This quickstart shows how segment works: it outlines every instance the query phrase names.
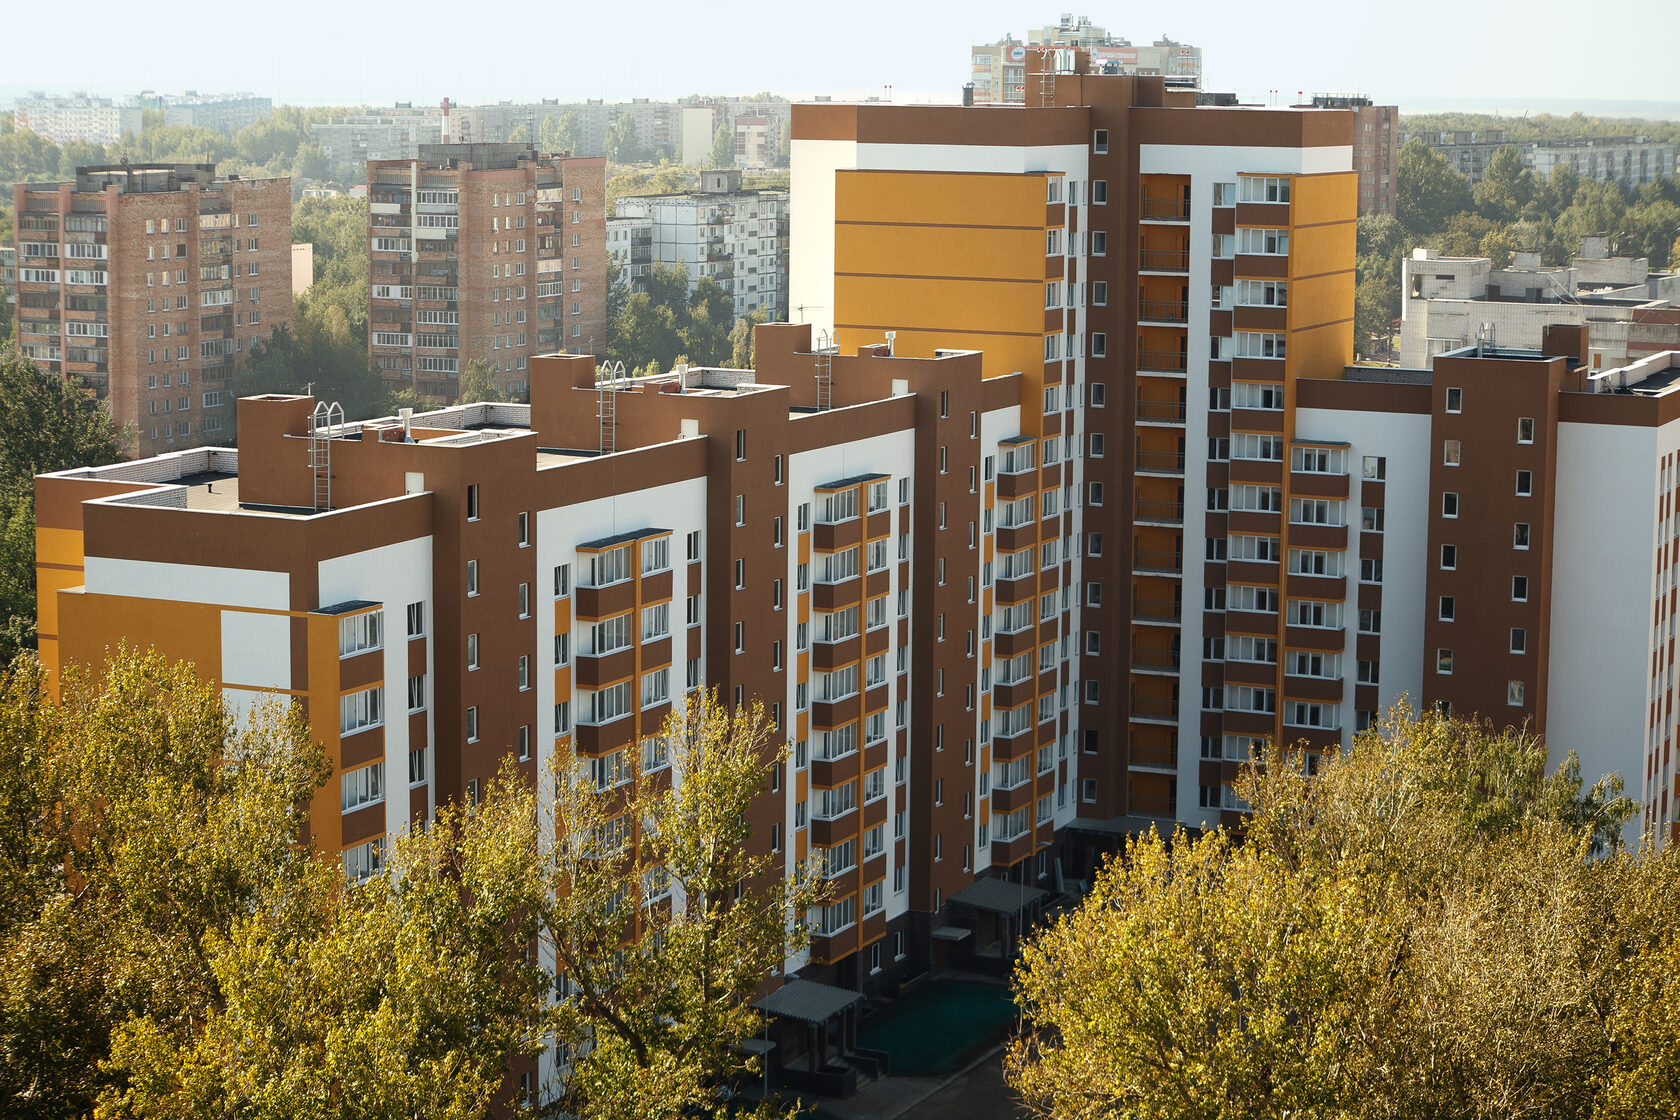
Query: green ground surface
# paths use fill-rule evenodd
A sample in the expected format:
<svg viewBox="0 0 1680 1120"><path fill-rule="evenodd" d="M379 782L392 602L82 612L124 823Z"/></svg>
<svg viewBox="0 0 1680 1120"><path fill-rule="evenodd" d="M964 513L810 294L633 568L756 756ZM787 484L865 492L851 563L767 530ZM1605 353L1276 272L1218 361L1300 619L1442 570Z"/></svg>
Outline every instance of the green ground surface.
<svg viewBox="0 0 1680 1120"><path fill-rule="evenodd" d="M858 1045L864 1048L886 1051L889 1055L892 1076L924 1076L955 1072L985 1050L996 1044L1016 1017L1016 1009L1009 989L981 983L954 980L933 982L869 1017L858 1028Z"/></svg>

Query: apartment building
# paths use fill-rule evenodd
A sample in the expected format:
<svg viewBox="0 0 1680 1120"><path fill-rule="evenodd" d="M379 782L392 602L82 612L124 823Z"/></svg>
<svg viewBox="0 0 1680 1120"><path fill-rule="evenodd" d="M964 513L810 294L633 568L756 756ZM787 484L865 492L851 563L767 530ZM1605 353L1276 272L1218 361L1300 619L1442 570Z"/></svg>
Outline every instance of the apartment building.
<svg viewBox="0 0 1680 1120"><path fill-rule="evenodd" d="M742 189L739 169L700 171L697 191L666 195L621 197L617 202L608 243L620 268L629 268L633 283L638 276L637 266L645 263L637 253L645 238L648 247L645 264L683 265L689 272L691 293L703 276L710 276L732 294L736 318L762 308L772 322L788 318L787 263L789 192L780 190Z"/></svg>
<svg viewBox="0 0 1680 1120"><path fill-rule="evenodd" d="M1680 350L1652 354L1616 368L1592 369L1589 326L1547 326L1540 348L1474 346L1436 356L1432 370L1350 368L1340 377L1305 379L1296 386L1298 429L1288 478L1334 497L1328 521L1346 525L1346 553L1287 553L1288 595L1305 583L1347 582L1346 638L1318 643L1323 661L1300 665L1301 651L1285 649L1285 674L1342 675L1335 691L1362 728L1399 695L1418 705L1485 717L1502 726L1524 726L1547 739L1553 767L1573 749L1588 780L1618 772L1643 812L1627 829L1630 842L1643 832L1667 842L1680 836L1680 779L1676 773L1672 700L1677 481L1680 477ZM1301 445L1322 449L1304 459Z"/></svg>
<svg viewBox="0 0 1680 1120"><path fill-rule="evenodd" d="M440 109L416 108L406 104L398 104L395 108L374 113L353 114L310 125L313 144L321 148L326 159L334 163L355 163L376 160L413 159L422 145L439 143L443 138L443 115Z"/></svg>
<svg viewBox="0 0 1680 1120"><path fill-rule="evenodd" d="M272 118L272 98L258 96L246 91L223 94L202 94L195 90L188 90L183 93L158 95L148 91L135 96L134 103L142 108L162 112L164 125L171 126L208 128L230 137L241 129Z"/></svg>
<svg viewBox="0 0 1680 1120"><path fill-rule="evenodd" d="M1350 359L1357 182L1351 168L1351 113L1288 109L1195 107L1195 92L1172 89L1163 79L1089 74L1085 57L1069 50L1052 78L1029 72L1030 104L1022 109L814 105L795 108L791 300L846 350L892 333L901 354L954 345L982 349L988 375L1022 374L1023 415L1054 399L1041 431L1061 436L1084 478L1065 517L1085 563L1078 688L1087 712L1106 714L1082 727L1077 834L1100 838L1154 819L1211 826L1233 810L1225 745L1273 735L1324 749L1344 741L1354 722L1325 681L1283 676L1277 649L1311 650L1321 634L1292 626L1280 600L1276 549L1332 550L1335 529L1287 522L1283 465L1296 453L1295 383L1304 376L1338 376ZM1326 612L1343 609L1329 584L1311 590Z"/></svg>
<svg viewBox="0 0 1680 1120"><path fill-rule="evenodd" d="M1307 108L1350 110L1355 114L1353 141L1353 166L1358 175L1358 208L1360 214L1395 214L1397 203L1397 176L1400 135L1398 106L1376 106L1368 96L1314 95Z"/></svg>
<svg viewBox="0 0 1680 1120"><path fill-rule="evenodd" d="M17 337L20 350L46 369L78 378L108 400L114 420L134 428L137 458L226 439L233 427L231 383L237 364L260 342L291 323L291 180L217 177L214 164L100 166L79 168L73 182L20 184L14 188L17 246Z"/></svg>
<svg viewBox="0 0 1680 1120"><path fill-rule="evenodd" d="M1401 142L1415 137L1434 150L1452 167L1474 184L1482 180L1493 154L1503 147L1516 147L1524 165L1548 180L1556 169L1566 166L1583 180L1614 181L1629 191L1677 172L1680 146L1671 141L1659 141L1643 136L1619 137L1585 137L1548 141L1512 142L1504 129L1482 130L1428 131L1405 135Z"/></svg>
<svg viewBox="0 0 1680 1120"><path fill-rule="evenodd" d="M14 106L16 126L20 129L31 131L59 145L75 142L87 142L109 145L119 143L125 134L138 136L142 127L142 107L130 102L96 97L80 92L62 96L36 91L27 96L17 98Z"/></svg>
<svg viewBox="0 0 1680 1120"><path fill-rule="evenodd" d="M485 361L495 367L497 384L513 394L528 390L530 359L541 352L601 352L606 342L605 160L540 154L528 145L421 145L416 159L369 161L369 353L374 366L388 382L412 386L424 397L455 400L459 376L469 361Z"/></svg>
<svg viewBox="0 0 1680 1120"><path fill-rule="evenodd" d="M857 991L929 962L936 930L979 920L961 896L990 867L1009 863L1049 875L1051 837L1074 817L1082 709L1077 689L1080 562L1061 513L1078 481L1059 439L1023 410L1020 376L983 377L980 355L965 350L912 359L873 345L848 354L814 346L809 325L760 326L757 371L694 369L598 385L590 356L538 357L529 405L472 405L346 426L307 396L242 399L237 447L189 451L38 479L41 655L51 670L93 661L124 637L194 661L240 711L271 695L304 703L334 771L310 813L311 839L357 875L378 866L383 838L424 819L444 800L472 798L511 755L533 781L555 757L583 759L603 786L629 780L628 750L660 768L662 719L700 688L716 688L726 703L764 702L791 754L754 810L754 842L793 868L817 856L833 895L811 919L816 939L787 969ZM1020 887L1022 906L1043 893Z"/></svg>
<svg viewBox="0 0 1680 1120"><path fill-rule="evenodd" d="M1593 369L1612 369L1680 344L1680 274L1651 272L1646 258L1613 257L1608 236L1587 236L1569 266L1544 266L1538 252L1517 251L1508 267L1495 267L1488 257L1447 257L1421 247L1402 263L1401 364L1424 367L1434 355L1459 349L1480 340L1515 349L1538 349L1544 328L1552 324L1590 324L1593 349L1588 362Z"/></svg>
<svg viewBox="0 0 1680 1120"><path fill-rule="evenodd" d="M1094 72L1115 75L1144 75L1171 76L1175 82L1199 88L1202 76L1202 49L1163 37L1149 45L1136 45L1092 23L1088 17L1063 14L1057 23L1028 30L1025 43L1008 36L996 43L975 45L971 49L971 83L973 104L1001 103L1022 104L1027 102L1026 74L1028 53L1041 56L1046 48L1072 48L1084 51Z"/></svg>

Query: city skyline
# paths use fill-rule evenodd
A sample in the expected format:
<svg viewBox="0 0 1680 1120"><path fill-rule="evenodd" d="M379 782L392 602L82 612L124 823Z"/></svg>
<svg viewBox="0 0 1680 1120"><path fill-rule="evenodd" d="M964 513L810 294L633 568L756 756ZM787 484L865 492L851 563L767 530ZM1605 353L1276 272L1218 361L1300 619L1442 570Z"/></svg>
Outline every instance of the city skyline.
<svg viewBox="0 0 1680 1120"><path fill-rule="evenodd" d="M90 14L90 25L104 30L86 40L90 65L79 70L102 80L73 84L101 96L120 96L146 89L249 89L289 105L431 103L446 96L463 105L504 100L674 98L696 93L768 90L794 99L887 97L904 102L955 101L968 72L966 47L1056 19L1062 8L985 0L954 15L867 3L833 24L791 11L764 35L743 35L732 21L689 9L652 9L659 33L629 32L607 12L578 11L555 38L603 44L597 51L567 51L569 70L556 74L510 59L475 72L456 68L417 72L405 88L368 81L364 44L378 40L379 16L335 7L330 37L321 33L327 9L306 3L291 23L263 30L273 48L254 59L212 50L229 32L224 22L177 28L178 57L195 58L190 81L166 81L153 57L133 49L148 33L144 15L102 0ZM1398 20L1375 8L1361 11L1312 0L1286 25L1260 7L1216 0L1201 18L1151 28L1135 17L1120 21L1098 9L1087 13L1118 35L1143 43L1164 35L1204 48L1207 88L1234 91L1249 101L1286 100L1298 92L1363 92L1385 102L1484 103L1516 113L1556 97L1555 75L1596 58L1616 60L1592 78L1593 101L1651 103L1644 116L1680 114L1663 79L1662 50L1680 31L1680 7L1653 0L1637 0L1611 21L1559 0L1531 5L1520 22L1503 6L1423 0ZM0 89L0 104L36 89L70 93L51 63L18 58ZM1450 85L1425 61L1446 42L1458 43L1468 64L1453 69ZM469 54L497 27L488 20L483 29L453 28L450 42ZM415 27L426 27L426 12L445 18L441 5L422 5ZM1642 34L1624 37L1620 29L1636 25Z"/></svg>

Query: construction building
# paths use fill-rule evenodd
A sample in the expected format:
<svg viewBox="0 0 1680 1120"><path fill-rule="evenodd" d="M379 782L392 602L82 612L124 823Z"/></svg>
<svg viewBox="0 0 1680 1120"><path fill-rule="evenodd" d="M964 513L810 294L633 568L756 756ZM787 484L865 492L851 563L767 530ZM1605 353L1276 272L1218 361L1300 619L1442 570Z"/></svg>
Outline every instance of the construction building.
<svg viewBox="0 0 1680 1120"><path fill-rule="evenodd" d="M291 324L291 180L217 177L214 164L97 166L79 168L74 182L18 184L14 189L17 245L17 339L20 350L43 368L78 379L107 399L115 422L134 427L133 453L139 458L229 438L234 423L230 385L236 367L257 343Z"/></svg>
<svg viewBox="0 0 1680 1120"><path fill-rule="evenodd" d="M620 197L616 204L616 216L608 221L608 246L620 268L627 270L633 284L645 275L652 264L680 265L688 269L691 294L705 275L711 277L732 295L735 318L762 309L771 322L787 319L787 254L789 195L786 190L742 189L739 169L700 171L697 191L665 195Z"/></svg>
<svg viewBox="0 0 1680 1120"><path fill-rule="evenodd" d="M1612 256L1608 236L1583 237L1580 252L1566 267L1545 267L1536 251L1517 251L1508 267L1496 267L1487 257L1448 257L1421 247L1402 263L1401 363L1410 367L1426 366L1435 355L1487 340L1512 349L1537 349L1549 324L1590 324L1593 349L1587 361L1593 370L1616 368L1664 350L1680 348L1680 274L1650 272L1648 259Z"/></svg>
<svg viewBox="0 0 1680 1120"><path fill-rule="evenodd" d="M496 383L511 394L527 392L531 356L561 351L599 354L606 345L605 160L540 154L531 146L510 144L421 145L417 158L369 162L369 356L388 383L410 385L427 398L455 400L460 372L475 359L494 366Z"/></svg>

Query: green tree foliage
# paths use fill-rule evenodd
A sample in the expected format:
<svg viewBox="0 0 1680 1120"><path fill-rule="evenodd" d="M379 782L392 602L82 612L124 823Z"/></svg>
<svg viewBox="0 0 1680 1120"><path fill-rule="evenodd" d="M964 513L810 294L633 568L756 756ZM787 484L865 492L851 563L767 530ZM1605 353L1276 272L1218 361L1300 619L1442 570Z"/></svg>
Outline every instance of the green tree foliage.
<svg viewBox="0 0 1680 1120"><path fill-rule="evenodd" d="M1680 958L1680 850L1627 852L1616 841L1634 810L1613 781L1586 789L1573 756L1547 775L1544 748L1525 736L1446 719L1395 714L1307 777L1302 756L1271 751L1238 782L1254 813L1240 845L1224 832L1139 840L1100 873L1091 897L1029 946L1015 980L1032 1029L1010 1052L1008 1075L1037 1113L1051 1117L1362 1117L1524 1118L1672 1115L1680 1105L1680 1030L1674 962Z"/></svg>
<svg viewBox="0 0 1680 1120"><path fill-rule="evenodd" d="M458 400L462 403L491 402L504 402L513 399L497 382L498 371L496 365L484 359L471 359L467 363L458 378Z"/></svg>
<svg viewBox="0 0 1680 1120"><path fill-rule="evenodd" d="M1680 141L1680 122L1653 119L1592 117L1578 112L1567 116L1540 113L1514 117L1458 112L1427 114L1405 114L1401 121L1407 133L1432 132L1475 131L1486 134L1490 130L1504 131L1512 144L1582 138L1604 138L1643 135L1655 140Z"/></svg>
<svg viewBox="0 0 1680 1120"><path fill-rule="evenodd" d="M0 430L7 434L0 441L0 655L7 664L20 649L34 649L36 609L34 517L34 475L77 467L107 464L119 460L128 438L114 427L107 404L77 385L39 367L10 347L0 347Z"/></svg>
<svg viewBox="0 0 1680 1120"><path fill-rule="evenodd" d="M1467 180L1447 165L1440 155L1415 137L1401 148L1397 170L1396 210L1400 223L1408 232L1420 237L1444 228L1452 216L1471 208L1471 192Z"/></svg>
<svg viewBox="0 0 1680 1120"><path fill-rule="evenodd" d="M277 710L258 714L243 732L232 727L217 690L199 682L187 666L166 666L156 655L118 656L99 683L72 673L62 682L62 703L46 700L44 675L31 658L19 658L0 681L0 992L0 1095L13 1117L88 1116L96 1100L120 1101L128 1086L124 1074L103 1065L126 1023L147 1020L162 1037L185 1040L226 997L212 961L218 945L284 882L314 860L296 844L303 804L324 777L321 756L295 715Z"/></svg>
<svg viewBox="0 0 1680 1120"><path fill-rule="evenodd" d="M1535 199L1540 189L1533 171L1524 167L1520 151L1513 147L1504 147L1497 150L1490 158L1482 179L1473 189L1474 203L1479 214L1489 220L1508 223L1522 216Z"/></svg>
<svg viewBox="0 0 1680 1120"><path fill-rule="evenodd" d="M731 355L727 365L733 368L742 369L754 368L754 346L755 340L754 327L767 321L768 317L763 308L756 308L744 317L737 319L729 337Z"/></svg>
<svg viewBox="0 0 1680 1120"><path fill-rule="evenodd" d="M716 1113L716 1087L753 1069L739 1044L762 1029L762 1019L748 1004L764 977L809 941L802 915L819 897L810 868L786 878L775 856L748 856L748 806L767 783L770 767L786 757L772 748L773 725L761 704L729 710L712 694L691 699L687 714L668 719L661 740L669 750L669 771L648 772L638 751L628 792L598 789L585 770L557 774L553 819L562 840L553 846L544 896L555 900L543 923L569 996L560 1007L556 1030L561 1042L587 1051L566 1086L565 1112L605 1120L665 1120ZM763 1117L787 1114L768 1103L751 1113Z"/></svg>
<svg viewBox="0 0 1680 1120"><path fill-rule="evenodd" d="M716 131L713 143L708 153L705 166L709 168L729 168L735 166L734 131L731 122L726 120Z"/></svg>
<svg viewBox="0 0 1680 1120"><path fill-rule="evenodd" d="M666 163L651 169L621 168L614 169L607 182L607 213L614 214L617 199L629 196L672 194L694 189L697 181L691 171L679 165Z"/></svg>
<svg viewBox="0 0 1680 1120"><path fill-rule="evenodd" d="M696 365L717 366L728 362L733 354L731 331L734 321L732 296L710 276L702 276L690 295L688 269L680 264L654 264L640 290L631 291L627 279L615 273L609 295L608 357L623 361L628 369L667 369L682 356Z"/></svg>
<svg viewBox="0 0 1680 1120"><path fill-rule="evenodd" d="M562 114L548 114L539 125L539 137L542 151L552 153L577 153L581 144L581 127L577 113L571 109Z"/></svg>
<svg viewBox="0 0 1680 1120"><path fill-rule="evenodd" d="M608 160L614 163L632 163L637 161L641 155L633 116L625 112L612 122L607 131L605 146L605 153Z"/></svg>

